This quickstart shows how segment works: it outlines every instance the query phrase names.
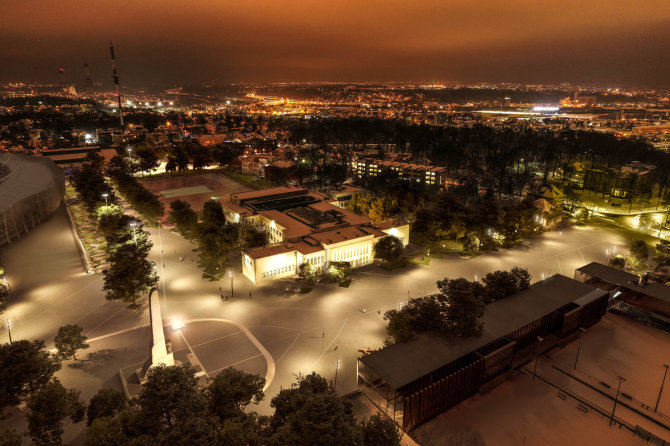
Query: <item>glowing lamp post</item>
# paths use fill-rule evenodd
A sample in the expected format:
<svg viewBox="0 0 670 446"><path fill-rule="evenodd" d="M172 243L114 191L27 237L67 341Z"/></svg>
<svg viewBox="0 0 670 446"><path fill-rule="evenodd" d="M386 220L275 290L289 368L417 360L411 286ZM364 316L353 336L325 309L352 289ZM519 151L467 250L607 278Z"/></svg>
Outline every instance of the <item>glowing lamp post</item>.
<svg viewBox="0 0 670 446"><path fill-rule="evenodd" d="M7 326L9 339L10 347L12 344L11 328L10 319L6 319Z"/></svg>
<svg viewBox="0 0 670 446"><path fill-rule="evenodd" d="M336 390L338 374L338 372L340 365L339 354L338 354L336 362L336 366L334 382L333 389Z"/></svg>
<svg viewBox="0 0 670 446"><path fill-rule="evenodd" d="M103 193L102 196L105 200L105 206L108 206L108 195L110 194L106 193Z"/></svg>
<svg viewBox="0 0 670 446"><path fill-rule="evenodd" d="M136 230L137 222L131 222L130 225L133 231L133 238L135 245L137 245L136 232Z"/></svg>

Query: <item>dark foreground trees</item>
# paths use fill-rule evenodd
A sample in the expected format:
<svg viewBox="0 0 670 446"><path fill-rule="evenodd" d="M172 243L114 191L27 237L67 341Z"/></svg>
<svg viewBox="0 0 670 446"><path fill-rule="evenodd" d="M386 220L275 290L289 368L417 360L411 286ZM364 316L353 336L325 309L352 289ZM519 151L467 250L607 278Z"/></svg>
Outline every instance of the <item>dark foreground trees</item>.
<svg viewBox="0 0 670 446"><path fill-rule="evenodd" d="M100 389L91 399L87 408L87 425L91 425L96 419L106 417L112 417L124 409L128 408L128 402L124 393L118 389L114 388Z"/></svg>
<svg viewBox="0 0 670 446"><path fill-rule="evenodd" d="M0 411L8 406L17 405L32 392L44 386L61 366L60 361L44 349L44 341L35 341L19 340L9 344L0 344Z"/></svg>
<svg viewBox="0 0 670 446"><path fill-rule="evenodd" d="M79 391L72 389L67 389L55 378L31 395L27 403L29 410L27 417L28 425L28 432L36 445L60 445L62 441L61 437L64 431L63 427L66 420L69 419L75 423L83 420L85 412L85 406L79 399Z"/></svg>
<svg viewBox="0 0 670 446"><path fill-rule="evenodd" d="M214 413L218 415L221 420L231 418L244 416L244 410L250 403L258 404L263 398L263 388L265 384L265 379L257 375L249 374L233 368L226 368L215 377L208 389L208 397L210 404L210 410Z"/></svg>
<svg viewBox="0 0 670 446"><path fill-rule="evenodd" d="M268 444L277 446L291 444L310 446L357 445L360 432L353 416L351 405L338 397L334 390L330 388L326 380L315 372L302 378L290 388L281 390L278 395L272 399L271 404L275 411L270 424L272 430Z"/></svg>
<svg viewBox="0 0 670 446"><path fill-rule="evenodd" d="M314 373L299 379L297 383L279 393L271 402L276 411L271 417L261 416L243 409L263 399L264 378L233 369L226 369L207 387L199 386L192 369L186 366L159 366L150 370L146 383L137 399L126 402L124 398L109 391L100 391L91 401L89 408L89 425L85 445L90 446L150 445L255 446L313 445L324 446L399 446L400 431L388 418L376 416L359 423L354 419L351 404L338 396L325 379Z"/></svg>

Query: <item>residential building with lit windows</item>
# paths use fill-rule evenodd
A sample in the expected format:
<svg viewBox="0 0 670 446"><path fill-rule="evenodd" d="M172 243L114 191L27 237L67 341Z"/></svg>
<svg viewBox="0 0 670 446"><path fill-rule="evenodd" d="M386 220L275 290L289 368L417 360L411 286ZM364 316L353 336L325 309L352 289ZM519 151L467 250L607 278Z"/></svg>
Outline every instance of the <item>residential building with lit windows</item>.
<svg viewBox="0 0 670 446"><path fill-rule="evenodd" d="M442 167L397 161L372 159L357 159L352 162L352 172L359 178L377 176L386 170L391 171L396 173L400 179L407 181L443 187L446 181L446 169Z"/></svg>
<svg viewBox="0 0 670 446"><path fill-rule="evenodd" d="M307 263L313 266L317 272L322 272L330 262L349 262L353 268L372 263L374 259L374 245L377 239L388 234L398 237L406 247L409 241L409 224L397 225L389 221L374 224L366 217L360 216L331 204L332 198L303 188L287 187L278 187L270 189L232 194L228 198L221 201L227 221L234 222L246 221L262 229L267 233L270 242L269 246L247 249L242 254L242 272L255 285L270 280L295 276L301 264Z"/></svg>

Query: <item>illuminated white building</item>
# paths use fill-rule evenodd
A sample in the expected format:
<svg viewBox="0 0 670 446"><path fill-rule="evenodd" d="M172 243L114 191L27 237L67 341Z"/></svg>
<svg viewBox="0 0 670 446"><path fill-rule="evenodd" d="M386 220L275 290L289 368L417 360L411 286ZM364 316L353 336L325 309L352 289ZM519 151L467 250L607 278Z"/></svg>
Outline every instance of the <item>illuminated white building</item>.
<svg viewBox="0 0 670 446"><path fill-rule="evenodd" d="M329 203L330 197L301 188L279 187L264 190L232 194L222 202L226 219L231 222L248 221L263 229L268 233L270 244L264 247L247 249L242 255L242 270L244 275L256 284L275 279L295 276L301 264L308 263L321 272L329 262L349 262L353 268L372 263L374 259L374 245L377 239L388 234L396 236L407 246L409 239L409 224L395 225L390 222L372 224L368 218L357 215Z"/></svg>

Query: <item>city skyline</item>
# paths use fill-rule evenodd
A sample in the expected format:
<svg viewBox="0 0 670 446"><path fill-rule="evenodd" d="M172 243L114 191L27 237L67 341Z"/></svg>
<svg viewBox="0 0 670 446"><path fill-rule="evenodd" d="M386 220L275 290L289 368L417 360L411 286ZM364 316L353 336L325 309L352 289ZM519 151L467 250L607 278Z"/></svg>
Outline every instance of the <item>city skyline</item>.
<svg viewBox="0 0 670 446"><path fill-rule="evenodd" d="M107 45L110 38L115 44L122 85L144 87L194 83L263 82L348 82L401 81L557 83L561 82L618 87L666 87L670 66L670 56L663 50L670 42L670 4L651 0L642 7L621 2L562 2L560 9L552 4L531 4L521 2L462 4L455 2L423 2L419 4L368 2L362 5L345 2L318 4L296 1L278 3L259 1L231 5L201 0L188 4L165 3L161 6L125 3L85 7L73 0L50 5L32 1L6 5L0 23L0 39L10 44L0 48L0 60L4 61L0 81L59 82L58 68L65 68L65 82L76 85L83 82L83 61L86 57L94 80L103 87L112 87Z"/></svg>

